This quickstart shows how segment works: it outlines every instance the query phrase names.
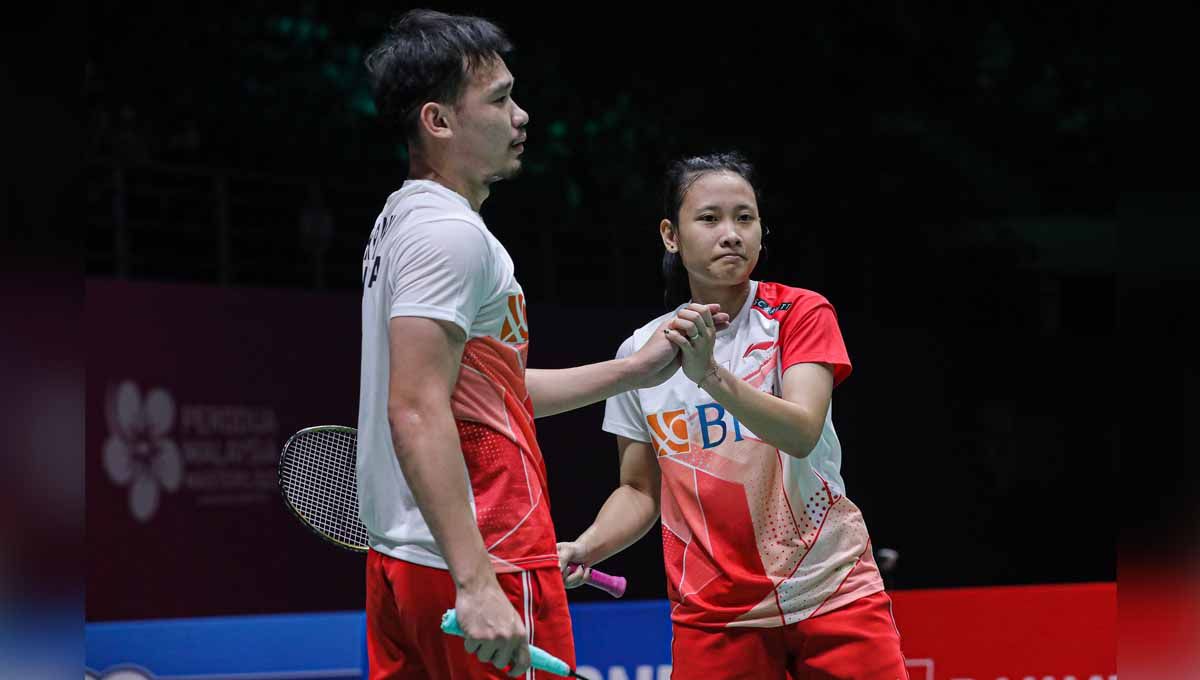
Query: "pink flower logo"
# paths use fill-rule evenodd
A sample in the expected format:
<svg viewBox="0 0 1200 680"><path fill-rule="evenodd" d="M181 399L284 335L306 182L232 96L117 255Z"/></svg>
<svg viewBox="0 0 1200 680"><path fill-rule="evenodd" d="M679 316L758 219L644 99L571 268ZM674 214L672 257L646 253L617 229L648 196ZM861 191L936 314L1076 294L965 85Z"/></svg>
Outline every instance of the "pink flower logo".
<svg viewBox="0 0 1200 680"><path fill-rule="evenodd" d="M133 381L124 381L109 391L107 402L107 417L110 434L103 447L103 460L105 471L112 482L121 486L129 486L129 503L132 514L140 522L149 522L159 506L160 488L172 493L180 487L183 476L183 461L179 448L169 435L174 425L176 413L175 402L168 392L160 387L150 390L143 399L138 387Z"/></svg>

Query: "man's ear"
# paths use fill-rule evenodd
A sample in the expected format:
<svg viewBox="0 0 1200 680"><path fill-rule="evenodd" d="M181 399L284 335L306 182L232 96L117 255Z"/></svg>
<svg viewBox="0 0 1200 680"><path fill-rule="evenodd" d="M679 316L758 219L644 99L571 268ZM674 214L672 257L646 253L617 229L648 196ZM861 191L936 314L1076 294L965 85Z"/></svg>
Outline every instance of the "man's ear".
<svg viewBox="0 0 1200 680"><path fill-rule="evenodd" d="M420 107L418 126L427 134L434 138L445 139L453 136L453 111L448 107L437 102L427 102Z"/></svg>

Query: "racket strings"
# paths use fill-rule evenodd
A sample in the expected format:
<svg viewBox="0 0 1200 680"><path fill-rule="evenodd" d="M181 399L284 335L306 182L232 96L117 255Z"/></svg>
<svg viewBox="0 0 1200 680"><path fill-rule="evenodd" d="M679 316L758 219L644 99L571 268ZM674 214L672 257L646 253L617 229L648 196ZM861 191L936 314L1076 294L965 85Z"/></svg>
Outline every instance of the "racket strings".
<svg viewBox="0 0 1200 680"><path fill-rule="evenodd" d="M334 540L360 549L368 546L367 532L359 517L355 466L356 462L356 434L339 431L317 431L299 434L292 442L283 469L284 490L289 502L299 515L319 532Z"/></svg>

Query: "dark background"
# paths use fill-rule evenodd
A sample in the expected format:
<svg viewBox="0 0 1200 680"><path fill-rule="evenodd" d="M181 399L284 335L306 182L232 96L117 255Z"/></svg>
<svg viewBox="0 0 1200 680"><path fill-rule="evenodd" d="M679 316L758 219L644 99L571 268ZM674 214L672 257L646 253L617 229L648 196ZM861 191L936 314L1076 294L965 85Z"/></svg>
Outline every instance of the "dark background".
<svg viewBox="0 0 1200 680"><path fill-rule="evenodd" d="M1195 177L1168 167L1189 157L1165 124L1191 118L1157 93L1171 78L1153 44L1173 40L1169 24L1154 23L1157 35L1131 34L1135 20L1102 3L973 3L950 7L897 1L862 9L814 5L799 12L690 10L665 14L608 6L552 10L441 3L436 9L483 14L505 27L514 43L515 98L531 115L524 177L495 186L482 215L511 252L529 302L532 366L549 367L606 359L632 330L661 311L660 178L667 161L681 154L738 148L755 160L762 175L769 255L754 277L818 290L835 305L856 372L834 395L849 495L862 508L876 545L901 553L889 585L904 588L1115 579L1117 526L1160 492L1144 478L1168 483L1185 470L1154 463L1200 396L1194 371L1175 369L1170 357L1191 351L1183 337L1198 292ZM142 281L343 291L355 305L363 242L384 199L405 177L403 147L381 126L370 100L361 59L404 4L260 2L238 8L105 3L91 10L84 87L87 276ZM615 446L599 429L602 405L539 422L559 534L567 540L583 529L616 480ZM657 531L607 566L630 577L632 596L664 595ZM1155 390L1167 406L1138 410L1150 391L1128 386L1129 376L1163 376ZM1137 455L1118 475L1117 452L1128 445ZM573 599L604 597L584 588ZM340 359L356 372L358 356Z"/></svg>

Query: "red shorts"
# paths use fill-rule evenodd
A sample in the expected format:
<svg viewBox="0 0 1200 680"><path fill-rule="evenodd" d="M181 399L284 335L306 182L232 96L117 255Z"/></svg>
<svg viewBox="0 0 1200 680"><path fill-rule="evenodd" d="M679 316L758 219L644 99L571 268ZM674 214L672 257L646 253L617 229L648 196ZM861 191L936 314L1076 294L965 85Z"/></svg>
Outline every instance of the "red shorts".
<svg viewBox="0 0 1200 680"><path fill-rule="evenodd" d="M682 680L703 678L774 680L908 680L898 632L892 616L890 596L881 591L836 609L788 626L773 628L725 628L716 630L674 625L672 647L673 677Z"/></svg>
<svg viewBox="0 0 1200 680"><path fill-rule="evenodd" d="M367 560L366 597L367 638L370 680L407 680L411 679L454 680L508 679L507 674L466 652L462 638L443 633L439 627L443 613L455 606L455 587L448 571L405 562L370 549ZM514 573L497 574L499 583L522 618L532 643L575 667L574 645L566 594L560 570L553 568ZM558 677L532 669L523 677L529 680L547 680Z"/></svg>

